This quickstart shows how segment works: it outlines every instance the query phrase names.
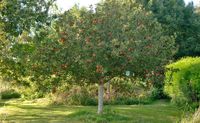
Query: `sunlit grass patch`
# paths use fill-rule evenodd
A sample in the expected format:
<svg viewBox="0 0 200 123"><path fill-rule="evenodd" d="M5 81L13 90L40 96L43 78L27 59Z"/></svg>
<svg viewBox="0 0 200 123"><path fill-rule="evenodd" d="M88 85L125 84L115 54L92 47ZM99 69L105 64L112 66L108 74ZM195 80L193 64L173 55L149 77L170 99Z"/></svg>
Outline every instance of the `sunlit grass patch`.
<svg viewBox="0 0 200 123"><path fill-rule="evenodd" d="M22 102L12 100L14 101L7 101L4 106L0 107L0 113L5 114L6 112L6 117L4 117L4 121L6 122L27 123L27 122L34 123L44 123L48 122L57 123L93 123L146 123L172 123L177 121L180 120L182 112L176 107L167 102L159 102L149 105L128 105L130 106L124 105L106 105L104 108L104 112L102 115L98 115L97 112L97 107L95 106L78 106L56 105L47 105L43 103L27 102L28 101Z"/></svg>

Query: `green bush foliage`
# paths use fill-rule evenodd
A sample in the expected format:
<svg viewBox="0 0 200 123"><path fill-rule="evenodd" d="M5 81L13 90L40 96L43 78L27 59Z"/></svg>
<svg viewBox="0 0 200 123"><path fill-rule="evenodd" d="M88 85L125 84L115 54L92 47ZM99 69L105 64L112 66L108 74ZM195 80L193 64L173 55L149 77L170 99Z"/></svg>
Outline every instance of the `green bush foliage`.
<svg viewBox="0 0 200 123"><path fill-rule="evenodd" d="M171 96L173 102L180 105L191 104L200 100L200 57L186 57L188 58L183 58L180 60L176 62L166 66L167 72L166 70L165 77L166 75L165 82L165 92Z"/></svg>
<svg viewBox="0 0 200 123"><path fill-rule="evenodd" d="M200 107L195 113L192 118L191 123L200 123Z"/></svg>
<svg viewBox="0 0 200 123"><path fill-rule="evenodd" d="M104 86L105 90L104 99L104 104L109 105L125 105L144 104L150 104L153 100L150 95L151 95L151 91L144 86L142 82L138 80L133 80L120 78L116 78L110 81L110 99L107 98L107 94L108 94L107 90L108 88L106 83ZM81 85L75 85L65 84L55 89L58 91L50 96L53 104L59 104L78 105L97 105L98 91L98 85L85 85L79 86Z"/></svg>
<svg viewBox="0 0 200 123"><path fill-rule="evenodd" d="M156 88L154 87L150 89L150 94L149 98L152 100L156 100L163 99L169 100L171 98L165 93L164 93L162 88Z"/></svg>
<svg viewBox="0 0 200 123"><path fill-rule="evenodd" d="M97 105L97 87L95 88L92 86L80 86L76 85L70 86L72 85L66 85L68 86L63 86L57 89L56 93L55 93L51 95L50 96L53 104L59 104L76 105Z"/></svg>
<svg viewBox="0 0 200 123"><path fill-rule="evenodd" d="M181 123L200 123L200 106L198 110L196 110L196 111L192 116L184 118L181 120Z"/></svg>
<svg viewBox="0 0 200 123"><path fill-rule="evenodd" d="M9 90L6 90L2 92L1 93L1 97L2 99L6 99L19 98L21 97L21 95L13 89Z"/></svg>
<svg viewBox="0 0 200 123"><path fill-rule="evenodd" d="M129 98L119 97L117 98L116 99L109 102L106 104L115 105L136 105L140 104L144 105L149 104L153 102L154 101L149 98L130 98L132 97Z"/></svg>

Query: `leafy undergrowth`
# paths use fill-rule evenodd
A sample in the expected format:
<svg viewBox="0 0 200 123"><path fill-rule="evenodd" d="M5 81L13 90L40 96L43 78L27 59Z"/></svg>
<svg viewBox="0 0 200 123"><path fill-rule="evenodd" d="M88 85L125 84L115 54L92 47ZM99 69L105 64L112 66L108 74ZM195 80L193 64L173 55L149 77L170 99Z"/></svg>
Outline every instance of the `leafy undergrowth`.
<svg viewBox="0 0 200 123"><path fill-rule="evenodd" d="M159 101L153 104L149 105L128 105L130 106L123 105L111 106L107 105L104 109L104 113L100 116L96 114L97 106L73 106L59 105L55 106L51 105L47 105L46 100L44 102L40 101L27 101L14 100L10 101L1 101L0 106L0 122L4 122L25 123L46 123L50 122L57 123L110 123L170 123L177 122L181 117L182 111L167 102L163 101Z"/></svg>

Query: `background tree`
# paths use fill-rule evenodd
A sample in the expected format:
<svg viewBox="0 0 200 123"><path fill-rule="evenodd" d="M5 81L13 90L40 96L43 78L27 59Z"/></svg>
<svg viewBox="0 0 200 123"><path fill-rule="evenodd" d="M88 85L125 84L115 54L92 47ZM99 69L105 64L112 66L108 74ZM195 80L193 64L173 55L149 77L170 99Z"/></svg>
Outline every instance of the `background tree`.
<svg viewBox="0 0 200 123"><path fill-rule="evenodd" d="M30 58L32 51L33 53L34 47L37 45L33 45L33 41L37 42L43 38L41 32L39 32L40 28L42 28L49 24L50 24L51 20L53 20L49 18L53 18L53 14L49 12L54 10L50 9L54 4L54 0L49 0L45 1L41 0L37 1L25 0L1 0L0 3L0 22L1 30L0 28L1 43L0 70L0 74L5 78L9 78L19 83L21 82L25 82L24 78L28 76L28 72L27 71L29 67ZM37 40L33 40L33 37L37 38Z"/></svg>
<svg viewBox="0 0 200 123"><path fill-rule="evenodd" d="M176 59L185 56L199 56L200 54L200 44L199 39L200 39L199 35L200 31L200 19L199 21L200 16L199 14L195 12L195 8L192 3L187 4L189 5L185 5L184 0L143 0L138 2L143 4L143 6L148 10L152 11L155 17L165 30L166 34L171 35L176 35L176 44L178 48L178 51L175 56Z"/></svg>
<svg viewBox="0 0 200 123"><path fill-rule="evenodd" d="M199 40L200 26L199 14L195 12L195 9L192 2L187 5L185 5L184 0L137 0L137 2L143 5L145 9L152 12L155 19L161 24L163 29L164 29L165 35L174 35L177 49L177 53L174 56L175 60L185 56L199 56L200 50L199 46L200 44ZM155 77L150 77L150 81L154 81L153 86L157 89L159 90L159 98L165 97L164 92L163 94L164 78L164 69L160 69L159 72L163 76Z"/></svg>
<svg viewBox="0 0 200 123"><path fill-rule="evenodd" d="M4 23L4 24L6 28L2 29L6 32L15 36L17 36L24 32L22 31L27 31L29 32L31 28L41 27L44 23L46 24L50 24L50 10L55 0L46 0L48 1L40 0L35 1L31 0L1 0L0 5L1 3L2 9L0 13L1 16L0 17L1 22Z"/></svg>

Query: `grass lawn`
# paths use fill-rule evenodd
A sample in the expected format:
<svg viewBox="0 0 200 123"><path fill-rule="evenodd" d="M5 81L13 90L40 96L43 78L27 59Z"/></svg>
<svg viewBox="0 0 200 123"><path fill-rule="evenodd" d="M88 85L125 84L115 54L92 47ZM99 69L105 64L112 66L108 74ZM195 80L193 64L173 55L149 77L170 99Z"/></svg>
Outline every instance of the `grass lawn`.
<svg viewBox="0 0 200 123"><path fill-rule="evenodd" d="M131 105L127 106L125 105L109 106L105 106L103 115L99 116L96 114L97 108L96 106L76 106L56 105L58 106L47 105L43 102L37 102L23 101L25 102L13 100L11 101L1 101L0 106L0 123L37 123L92 123L96 123L94 122L101 123L171 123L176 122L180 119L182 112L181 110L165 101L159 101L154 103L150 105Z"/></svg>

